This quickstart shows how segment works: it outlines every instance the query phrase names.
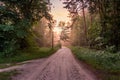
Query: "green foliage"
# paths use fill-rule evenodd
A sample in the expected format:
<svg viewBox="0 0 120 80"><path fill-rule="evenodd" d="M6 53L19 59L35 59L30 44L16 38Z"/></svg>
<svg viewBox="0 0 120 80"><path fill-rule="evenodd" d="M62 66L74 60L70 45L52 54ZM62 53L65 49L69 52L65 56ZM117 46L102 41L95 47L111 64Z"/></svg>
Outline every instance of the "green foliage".
<svg viewBox="0 0 120 80"><path fill-rule="evenodd" d="M87 38L88 36L88 41L90 48L101 49L102 49L103 44L104 46L103 42L103 38L100 36L101 32L102 29L101 29L99 16L97 15L95 15L91 24L88 24L88 33Z"/></svg>
<svg viewBox="0 0 120 80"><path fill-rule="evenodd" d="M110 46L108 47L114 46L115 48L113 51L115 52L120 50L119 47L120 47L120 43L119 39L120 41L120 35L119 37L120 33L119 34L120 30L119 24L120 24L118 20L120 20L120 11L119 13L120 6L120 2L117 0L100 0L100 1L98 0L94 1L96 0L91 0L89 1L90 3L89 10L91 14L92 16L92 14L96 14L96 13L100 15L100 22L101 30L100 35L103 39L103 43L104 45L102 47L106 48L106 46Z"/></svg>
<svg viewBox="0 0 120 80"><path fill-rule="evenodd" d="M106 46L106 51L113 53L117 50L114 49L117 47L113 46Z"/></svg>
<svg viewBox="0 0 120 80"><path fill-rule="evenodd" d="M87 35L90 46L91 46L98 49L98 48L101 49L101 48L104 49L106 48L106 46L112 47L110 46L115 46L115 49L112 51L116 52L120 50L120 21L119 23L120 19L120 1L118 0L64 0L65 7L64 8L68 9L68 11L73 14L71 14L72 18L78 14L82 12L79 12L85 8L89 11L90 15L89 21L91 21L91 23L90 25L87 21L87 25L89 32L88 30L88 35ZM98 40L96 43L95 39L99 38L100 37L103 39L99 42ZM93 19L96 17L93 15L98 15L99 19ZM84 12L83 14L84 19L85 21ZM75 24L74 22L73 24Z"/></svg>
<svg viewBox="0 0 120 80"><path fill-rule="evenodd" d="M85 39L84 28L83 21L83 17L82 17L78 15L74 18L73 17L73 22L74 22L72 26L72 30L71 34L72 32L71 36L71 40L73 45L78 45L76 46L80 45L78 46L84 46L86 44Z"/></svg>
<svg viewBox="0 0 120 80"><path fill-rule="evenodd" d="M0 64L3 63L14 63L21 62L29 60L42 58L47 57L51 55L57 51L59 49L57 48L52 49L50 48L44 47L42 48L34 47L30 47L23 50L20 50L15 53L17 54L11 57L6 58L8 59L4 58L0 58Z"/></svg>
<svg viewBox="0 0 120 80"><path fill-rule="evenodd" d="M72 50L75 55L78 59L83 61L90 65L96 69L100 72L102 72L102 74L99 74L102 79L103 80L120 80L120 63L119 65L120 61L120 52L116 53L112 53L105 51L98 51L85 48L75 47L71 47Z"/></svg>
<svg viewBox="0 0 120 80"><path fill-rule="evenodd" d="M113 74L110 74L106 75L102 75L102 80L120 80L120 75L119 74L115 75L114 74L112 75Z"/></svg>
<svg viewBox="0 0 120 80"><path fill-rule="evenodd" d="M1 56L4 57L8 57L12 56L17 53L15 51L18 49L22 49L26 47L28 42L27 43L26 37L30 35L27 35L31 33L31 31L32 27L34 23L38 21L43 17L45 17L50 20L52 19L51 15L48 13L48 9L47 4L44 0L27 0L23 1L19 0L0 0L2 3L3 1L3 5L0 5L0 58Z"/></svg>
<svg viewBox="0 0 120 80"><path fill-rule="evenodd" d="M29 29L31 29L31 26L29 20L25 19L22 20L18 23L15 25L15 32L17 37L20 38L25 38L28 34L29 33L30 33Z"/></svg>
<svg viewBox="0 0 120 80"><path fill-rule="evenodd" d="M8 54L9 52L11 56L13 53L12 52L17 48L17 44L15 47L16 41L14 31L14 27L13 26L5 25L0 25L0 53L1 51L0 56L6 56L6 57L10 55ZM8 37L8 35L9 35L9 36Z"/></svg>
<svg viewBox="0 0 120 80"><path fill-rule="evenodd" d="M15 71L5 72L0 73L0 80L12 80L11 76L13 76L14 74L14 76L18 74L19 74L19 72L14 70Z"/></svg>
<svg viewBox="0 0 120 80"><path fill-rule="evenodd" d="M74 47L76 48L72 48L73 53L81 60L82 60L90 64L96 68L102 70L112 72L120 72L120 63L119 65L120 61L120 53L110 53L106 51L97 51L84 48L82 48Z"/></svg>

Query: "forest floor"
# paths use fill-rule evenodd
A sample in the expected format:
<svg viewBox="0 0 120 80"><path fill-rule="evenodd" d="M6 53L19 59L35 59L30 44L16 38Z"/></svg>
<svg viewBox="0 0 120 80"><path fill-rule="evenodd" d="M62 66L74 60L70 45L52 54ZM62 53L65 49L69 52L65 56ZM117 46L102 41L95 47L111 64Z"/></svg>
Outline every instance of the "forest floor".
<svg viewBox="0 0 120 80"><path fill-rule="evenodd" d="M21 65L22 66L17 66L10 68L6 69L2 69L1 72L4 71L6 71L12 69L18 69L16 70L20 72L21 73L17 75L12 77L13 80L99 80L96 76L92 70L91 70L86 66L82 65L82 63L77 61L73 55L70 49L65 47L63 47L60 49L54 54L48 58L39 59L35 60L32 60L28 62Z"/></svg>

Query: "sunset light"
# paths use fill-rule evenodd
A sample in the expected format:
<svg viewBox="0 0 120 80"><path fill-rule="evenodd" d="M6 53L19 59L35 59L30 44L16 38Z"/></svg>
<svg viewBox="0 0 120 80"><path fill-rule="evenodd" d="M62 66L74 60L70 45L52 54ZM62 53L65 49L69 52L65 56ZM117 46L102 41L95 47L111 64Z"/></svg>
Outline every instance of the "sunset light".
<svg viewBox="0 0 120 80"><path fill-rule="evenodd" d="M67 23L68 22L70 22L70 18L68 16L69 12L64 8L63 9L64 4L63 6L62 1L56 0L51 0L52 6L51 11L51 15L52 13L53 17L57 22L58 25L59 21L63 21Z"/></svg>
<svg viewBox="0 0 120 80"><path fill-rule="evenodd" d="M54 27L53 31L58 34L60 34L62 30L60 27Z"/></svg>
<svg viewBox="0 0 120 80"><path fill-rule="evenodd" d="M120 0L0 0L0 80L120 80Z"/></svg>

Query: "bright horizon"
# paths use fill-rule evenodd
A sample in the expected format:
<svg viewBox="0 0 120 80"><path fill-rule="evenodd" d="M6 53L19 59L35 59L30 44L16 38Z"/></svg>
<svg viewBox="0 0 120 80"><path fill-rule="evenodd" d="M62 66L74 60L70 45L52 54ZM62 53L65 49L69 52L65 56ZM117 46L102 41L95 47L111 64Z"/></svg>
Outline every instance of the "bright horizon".
<svg viewBox="0 0 120 80"><path fill-rule="evenodd" d="M51 0L50 2L52 3L51 12L52 16L53 14L53 19L57 21L57 25L58 25L59 21L63 21L67 23L68 22L70 22L70 18L68 17L69 11L68 13L67 9L63 8L64 4L62 4L62 1L58 0Z"/></svg>

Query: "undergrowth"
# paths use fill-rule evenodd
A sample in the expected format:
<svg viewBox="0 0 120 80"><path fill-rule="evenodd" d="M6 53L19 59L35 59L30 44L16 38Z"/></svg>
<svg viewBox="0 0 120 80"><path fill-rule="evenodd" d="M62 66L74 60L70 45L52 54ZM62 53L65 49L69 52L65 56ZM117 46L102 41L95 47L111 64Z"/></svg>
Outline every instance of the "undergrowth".
<svg viewBox="0 0 120 80"><path fill-rule="evenodd" d="M14 76L18 74L19 74L19 72L15 70L13 71L5 72L1 72L0 75L0 80L12 80L12 76Z"/></svg>
<svg viewBox="0 0 120 80"><path fill-rule="evenodd" d="M41 48L35 47L31 47L33 48L28 48L23 50L17 51L17 54L15 56L6 58L0 58L0 64L7 63L15 63L29 60L41 58L47 57L53 54L54 52L55 54L55 50L56 52L58 48L55 48L53 49L45 47Z"/></svg>
<svg viewBox="0 0 120 80"><path fill-rule="evenodd" d="M71 47L72 51L78 59L83 61L87 63L88 64L89 64L96 69L101 71L106 74L102 76L104 78L101 80L120 80L120 76L119 78L120 74L120 52L116 53L111 53L106 51L94 50L86 48L78 47Z"/></svg>

